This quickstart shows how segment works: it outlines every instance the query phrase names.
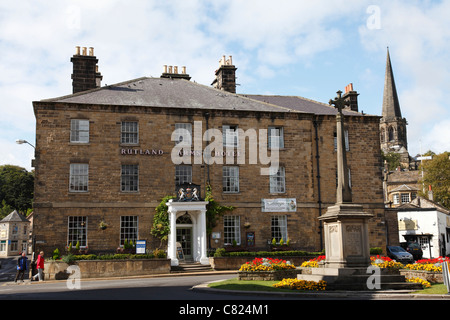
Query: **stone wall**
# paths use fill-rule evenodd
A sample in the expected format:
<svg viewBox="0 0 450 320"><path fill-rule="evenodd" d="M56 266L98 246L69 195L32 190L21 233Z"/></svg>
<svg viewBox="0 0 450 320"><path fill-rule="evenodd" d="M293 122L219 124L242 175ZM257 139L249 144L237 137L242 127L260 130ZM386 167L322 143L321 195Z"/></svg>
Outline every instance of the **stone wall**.
<svg viewBox="0 0 450 320"><path fill-rule="evenodd" d="M301 273L301 270L278 270L276 271L260 271L254 272L240 271L238 272L238 276L239 280L254 280L261 281L259 280L270 281L280 281L287 278L297 278L297 274Z"/></svg>
<svg viewBox="0 0 450 320"><path fill-rule="evenodd" d="M443 283L443 274L439 272L433 272L416 270L412 270L400 269L400 274L405 276L407 278L416 278L416 277L427 281L431 283Z"/></svg>
<svg viewBox="0 0 450 320"><path fill-rule="evenodd" d="M210 260L211 267L215 270L239 270L240 267L247 262L251 261L255 258L251 257L211 257ZM270 258L278 259L282 259L291 262L294 266L299 267L302 263L316 257L314 256L278 256Z"/></svg>
<svg viewBox="0 0 450 320"><path fill-rule="evenodd" d="M157 274L163 274L170 273L170 259L135 259L131 260L83 260L77 261L74 265L78 267L79 269L81 279L94 278L120 277L141 276ZM67 279L71 274L66 270L69 266L68 264L60 261L52 261L44 263L45 280L60 280ZM79 275L72 272L74 278Z"/></svg>

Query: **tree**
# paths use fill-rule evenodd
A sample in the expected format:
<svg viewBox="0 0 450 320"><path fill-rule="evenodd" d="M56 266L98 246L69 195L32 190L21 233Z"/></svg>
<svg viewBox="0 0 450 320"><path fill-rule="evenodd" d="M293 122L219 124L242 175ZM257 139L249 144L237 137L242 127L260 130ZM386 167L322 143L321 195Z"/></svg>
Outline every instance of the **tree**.
<svg viewBox="0 0 450 320"><path fill-rule="evenodd" d="M429 185L433 192L433 200L438 203L450 210L450 152L445 152L438 155L433 156L432 160L426 160L422 161L419 169L423 171L423 177L420 181L421 184L423 184L426 190L421 192L420 194L425 197L428 197L427 192Z"/></svg>
<svg viewBox="0 0 450 320"><path fill-rule="evenodd" d="M170 232L170 225L168 213L168 207L166 204L169 200L175 198L174 196L165 196L161 201L159 205L155 209L156 213L153 218L153 225L151 230L151 234L156 237L160 239L160 249L163 245L164 241L168 241L168 236Z"/></svg>
<svg viewBox="0 0 450 320"><path fill-rule="evenodd" d="M208 201L208 204L206 206L207 211L206 212L206 226L208 238L208 242L209 242L208 246L211 247L210 241L212 240L210 236L214 227L216 226L219 219L223 214L225 212L234 210L234 207L230 206L221 206L218 202L214 200L212 193L212 187L207 183L206 190L205 201Z"/></svg>
<svg viewBox="0 0 450 320"><path fill-rule="evenodd" d="M32 208L32 205L34 193L34 174L21 167L10 165L0 166L0 202L3 207L6 205L24 214Z"/></svg>
<svg viewBox="0 0 450 320"><path fill-rule="evenodd" d="M397 169L399 167L401 167L400 160L400 154L393 152L389 152L385 154L382 150L382 156L383 162L386 161L388 165L388 169L389 171L393 171Z"/></svg>

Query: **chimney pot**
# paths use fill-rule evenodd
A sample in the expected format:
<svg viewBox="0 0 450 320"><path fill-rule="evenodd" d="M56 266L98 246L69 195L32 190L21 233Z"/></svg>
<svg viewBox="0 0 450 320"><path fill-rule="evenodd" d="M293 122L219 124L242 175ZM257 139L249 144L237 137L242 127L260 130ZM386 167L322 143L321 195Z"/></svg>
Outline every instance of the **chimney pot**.
<svg viewBox="0 0 450 320"><path fill-rule="evenodd" d="M87 55L87 49L88 48L84 47L82 49L82 55L85 56Z"/></svg>
<svg viewBox="0 0 450 320"><path fill-rule="evenodd" d="M163 68L163 73L167 73L168 68L167 65L164 65Z"/></svg>
<svg viewBox="0 0 450 320"><path fill-rule="evenodd" d="M174 66L174 74L178 74L178 66Z"/></svg>
<svg viewBox="0 0 450 320"><path fill-rule="evenodd" d="M74 54L79 55L80 55L80 46L76 46L76 53Z"/></svg>
<svg viewBox="0 0 450 320"><path fill-rule="evenodd" d="M94 56L94 49L95 48L91 47L89 49L89 56Z"/></svg>
<svg viewBox="0 0 450 320"><path fill-rule="evenodd" d="M186 74L186 66L183 66L182 69L182 74Z"/></svg>

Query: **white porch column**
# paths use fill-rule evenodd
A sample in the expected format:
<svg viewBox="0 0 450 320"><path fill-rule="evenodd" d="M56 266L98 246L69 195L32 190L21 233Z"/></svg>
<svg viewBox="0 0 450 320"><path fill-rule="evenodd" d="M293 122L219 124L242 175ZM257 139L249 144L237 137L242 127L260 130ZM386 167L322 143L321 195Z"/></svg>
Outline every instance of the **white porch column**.
<svg viewBox="0 0 450 320"><path fill-rule="evenodd" d="M177 259L176 248L176 215L177 211L174 207L170 206L169 205L168 215L169 213L170 230L168 240L168 256L171 260L171 266L178 266L179 264L179 260Z"/></svg>
<svg viewBox="0 0 450 320"><path fill-rule="evenodd" d="M207 256L207 242L206 221L206 209L201 209L203 210L200 210L199 218L199 222L198 235L200 239L200 263L206 265L210 264L209 263L209 259Z"/></svg>

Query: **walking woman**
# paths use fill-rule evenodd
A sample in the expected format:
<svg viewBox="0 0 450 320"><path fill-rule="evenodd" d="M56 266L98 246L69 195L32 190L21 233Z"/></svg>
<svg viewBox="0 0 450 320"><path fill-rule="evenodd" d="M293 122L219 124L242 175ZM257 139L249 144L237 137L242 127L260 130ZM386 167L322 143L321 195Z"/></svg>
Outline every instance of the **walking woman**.
<svg viewBox="0 0 450 320"><path fill-rule="evenodd" d="M45 252L41 251L37 259L36 266L38 273L35 275L34 275L32 279L35 280L36 280L37 276L39 279L39 281L43 281L44 277L43 278L44 262L44 253Z"/></svg>

